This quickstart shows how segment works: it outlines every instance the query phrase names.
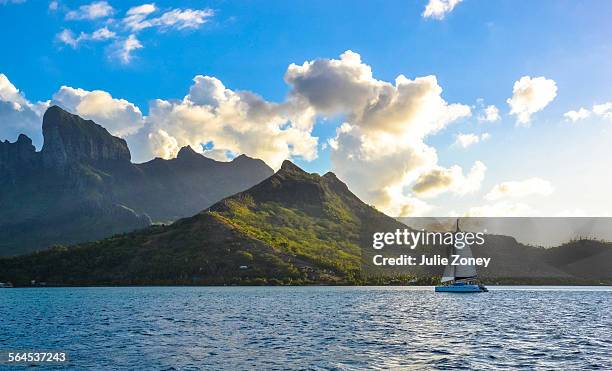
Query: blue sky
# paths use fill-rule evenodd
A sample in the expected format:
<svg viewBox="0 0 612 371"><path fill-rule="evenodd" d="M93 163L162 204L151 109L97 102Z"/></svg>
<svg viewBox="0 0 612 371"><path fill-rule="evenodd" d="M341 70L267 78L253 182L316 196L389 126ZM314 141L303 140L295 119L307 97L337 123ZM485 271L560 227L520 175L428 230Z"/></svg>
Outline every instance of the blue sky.
<svg viewBox="0 0 612 371"><path fill-rule="evenodd" d="M411 190L415 180L398 182L405 197L384 201L368 192L387 183L360 185L361 179L346 173L348 185L358 190L361 197L392 213L400 213L390 203L424 202L433 207L428 214L463 213L482 206L486 210L521 210L518 214L553 215L560 213L606 214L612 204L607 191L612 182L603 170L610 166L610 115L593 113L573 123L564 113L612 101L612 21L612 5L609 1L545 0L540 1L462 0L440 19L422 16L429 0L417 1L157 1L149 20L174 10L209 11L202 24L182 27L180 23L130 30L122 23L129 9L145 3L141 1L108 1L109 14L92 19L80 19L79 6L90 5L91 1L51 2L28 0L24 2L0 1L0 37L4 51L0 63L0 70L31 104L52 100L61 85L87 91L102 90L139 108L143 117L148 117L152 99L179 100L187 95L196 75L214 76L232 91L249 91L260 95L265 101L281 103L296 89L282 78L292 62L298 65L321 58L338 60L347 49L359 54L362 63L371 67L374 79L392 83L400 73L411 79L434 74L445 102L466 105L472 112L444 125L444 129L425 135L422 141L435 150L438 159L427 168L412 173L415 178L434 168L450 169L454 165L460 166L465 176L477 160L486 164L486 174L477 191L461 192L441 191L433 197L418 197ZM507 100L513 96L513 86L522 76L541 77L556 83L555 98L530 115L529 124L516 126L517 115L511 115ZM338 171L343 162L332 162L327 140L336 136L337 127L351 116L350 112L319 112L310 135L318 138L317 159L306 160L300 155L293 156L297 163L312 172ZM106 40L85 39L72 46L60 41L59 33L68 29L76 39L81 32L88 35L104 27L116 35ZM141 47L130 52L129 62L118 57L117 48L132 34ZM486 132L488 138L463 149L453 144L460 133L481 136ZM478 121L484 107L491 105L499 110L500 119L493 122ZM522 190L541 183L518 183L535 178L546 181L554 191L529 192ZM495 186L511 181L517 195L491 196ZM19 130L2 130L0 139L14 140ZM582 174L581 182L573 178L574 174Z"/></svg>

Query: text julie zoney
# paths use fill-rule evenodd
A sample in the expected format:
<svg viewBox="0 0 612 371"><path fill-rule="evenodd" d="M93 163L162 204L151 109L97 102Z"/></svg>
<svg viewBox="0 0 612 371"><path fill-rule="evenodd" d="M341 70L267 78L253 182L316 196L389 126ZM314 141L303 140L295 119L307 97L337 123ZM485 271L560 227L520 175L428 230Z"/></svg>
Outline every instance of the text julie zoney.
<svg viewBox="0 0 612 371"><path fill-rule="evenodd" d="M487 258L461 257L461 255L453 254L449 258L438 255L428 256L422 254L419 261L416 257L405 255L401 255L397 257L384 257L381 255L375 255L373 258L374 265L379 266L412 266L416 265L425 266L435 266L433 265L444 266L449 265L458 266L474 265L488 267L488 266L492 258Z"/></svg>
<svg viewBox="0 0 612 371"><path fill-rule="evenodd" d="M484 232L431 232L423 230L417 231L406 229L402 230L398 229L394 232L377 232L373 234L373 239L372 248L379 250L386 246L392 245L406 247L412 250L420 246L438 246L442 245L454 247L455 254L445 257L438 255L429 256L425 255L421 255L420 260L413 256L405 255L401 255L397 257L385 257L382 255L374 255L373 262L376 266L387 265L403 266L410 265L477 265L487 267L490 262L491 258L478 258L462 256L457 250L462 250L465 246L476 245L480 246L485 243Z"/></svg>

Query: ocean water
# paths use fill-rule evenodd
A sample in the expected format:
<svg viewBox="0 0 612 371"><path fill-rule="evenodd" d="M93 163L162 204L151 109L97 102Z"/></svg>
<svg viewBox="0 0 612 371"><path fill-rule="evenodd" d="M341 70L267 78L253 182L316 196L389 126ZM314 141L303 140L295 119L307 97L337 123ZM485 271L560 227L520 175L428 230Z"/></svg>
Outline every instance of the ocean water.
<svg viewBox="0 0 612 371"><path fill-rule="evenodd" d="M473 294L434 293L433 288L367 287L131 287L127 288L64 288L0 289L0 350L66 350L70 359L67 366L78 369L256 369L361 369L365 368L438 369L483 369L508 368L577 370L582 369L612 370L612 288L518 287L493 287L489 293Z"/></svg>

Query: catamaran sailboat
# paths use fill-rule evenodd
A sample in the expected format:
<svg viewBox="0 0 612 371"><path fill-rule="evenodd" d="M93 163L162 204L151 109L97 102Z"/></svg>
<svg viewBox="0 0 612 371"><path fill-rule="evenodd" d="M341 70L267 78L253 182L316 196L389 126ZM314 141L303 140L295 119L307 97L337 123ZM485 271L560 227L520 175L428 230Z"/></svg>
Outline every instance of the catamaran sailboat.
<svg viewBox="0 0 612 371"><path fill-rule="evenodd" d="M486 292L489 290L478 281L476 269L474 265L451 265L452 255L460 255L460 258L469 258L465 261L470 261L473 256L470 246L466 244L462 249L457 248L453 245L449 250L449 262L446 267L441 281L441 285L435 287L435 292L450 292L463 293ZM460 232L459 225L459 220L457 220L456 234Z"/></svg>

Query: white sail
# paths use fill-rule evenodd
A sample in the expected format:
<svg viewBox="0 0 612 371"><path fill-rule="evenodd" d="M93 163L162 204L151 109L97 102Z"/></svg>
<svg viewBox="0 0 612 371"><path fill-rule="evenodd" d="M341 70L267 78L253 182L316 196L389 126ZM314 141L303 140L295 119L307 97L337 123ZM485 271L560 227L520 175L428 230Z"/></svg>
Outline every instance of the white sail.
<svg viewBox="0 0 612 371"><path fill-rule="evenodd" d="M454 274L455 268L454 270L455 267L449 264L445 267L445 269L443 275L442 279L441 277L441 282L443 283L447 282L454 281L455 277L455 272Z"/></svg>
<svg viewBox="0 0 612 371"><path fill-rule="evenodd" d="M454 248L450 247L448 256L449 260L449 264L446 265L441 281L443 283L453 281L455 280L455 266L451 265L450 263L451 255L453 254Z"/></svg>
<svg viewBox="0 0 612 371"><path fill-rule="evenodd" d="M459 255L459 259L456 261L460 262L464 258L468 258L463 261L470 261L473 256L470 246L467 244L462 248L457 248L453 245L449 250L449 257L448 255L449 263L445 268L441 282L443 283L463 279L476 278L477 274L476 269L474 265L450 265L454 260L453 255ZM460 232L459 225L459 220L457 220L456 234Z"/></svg>
<svg viewBox="0 0 612 371"><path fill-rule="evenodd" d="M477 275L476 269L474 265L456 265L455 268L455 279L475 278ZM465 258L469 258L464 261L471 261L473 257L471 249L469 245L465 245L462 249L456 248L454 250L456 255L460 255L460 259Z"/></svg>

